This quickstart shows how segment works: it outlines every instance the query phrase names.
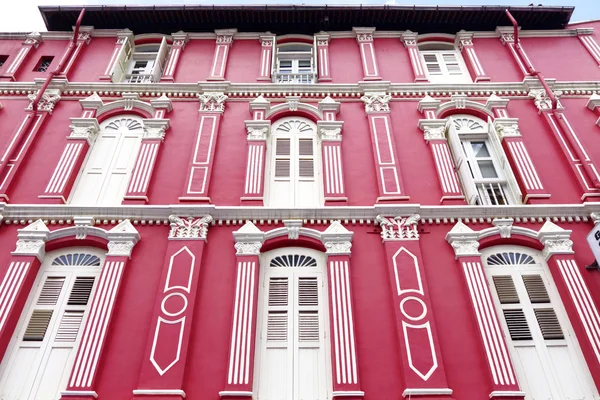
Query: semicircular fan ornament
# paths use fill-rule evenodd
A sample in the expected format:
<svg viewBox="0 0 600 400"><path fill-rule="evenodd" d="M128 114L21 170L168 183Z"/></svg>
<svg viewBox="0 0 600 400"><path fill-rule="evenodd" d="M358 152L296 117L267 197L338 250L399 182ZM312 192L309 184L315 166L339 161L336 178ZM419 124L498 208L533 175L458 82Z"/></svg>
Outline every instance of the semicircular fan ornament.
<svg viewBox="0 0 600 400"><path fill-rule="evenodd" d="M83 253L71 253L69 254L65 254L57 257L53 260L52 265L69 266L100 266L101 262L100 258L94 255Z"/></svg>
<svg viewBox="0 0 600 400"><path fill-rule="evenodd" d="M312 257L303 255L293 254L287 254L289 255L278 256L272 259L270 263L270 267L317 267L317 261Z"/></svg>
<svg viewBox="0 0 600 400"><path fill-rule="evenodd" d="M525 254L517 252L500 252L502 253L491 254L487 259L487 265L532 265L536 264L532 256Z"/></svg>
<svg viewBox="0 0 600 400"><path fill-rule="evenodd" d="M138 120L131 118L122 118L111 122L107 125L105 129L110 130L120 130L121 128L125 128L130 131L135 130L142 129L142 126Z"/></svg>
<svg viewBox="0 0 600 400"><path fill-rule="evenodd" d="M305 133L312 133L312 129L311 125L303 121L299 120L289 120L279 125L276 130L279 131L292 134Z"/></svg>

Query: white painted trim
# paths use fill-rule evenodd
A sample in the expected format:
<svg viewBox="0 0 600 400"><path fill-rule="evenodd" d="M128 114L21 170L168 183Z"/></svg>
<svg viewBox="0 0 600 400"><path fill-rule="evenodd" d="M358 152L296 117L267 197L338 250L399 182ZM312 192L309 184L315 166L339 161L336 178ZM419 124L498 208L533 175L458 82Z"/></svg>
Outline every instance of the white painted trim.
<svg viewBox="0 0 600 400"><path fill-rule="evenodd" d="M254 393L250 391L220 391L219 394L220 397L238 397L236 396L244 397L246 396L251 397Z"/></svg>
<svg viewBox="0 0 600 400"><path fill-rule="evenodd" d="M70 396L77 397L91 397L89 396L96 398L98 397L98 394L94 391L62 391L64 392L60 392L61 396L70 397Z"/></svg>
<svg viewBox="0 0 600 400"><path fill-rule="evenodd" d="M419 388L411 389L413 388L408 388L404 390L402 397L419 396L437 395L444 396L449 396L453 394L453 390L448 388Z"/></svg>
<svg viewBox="0 0 600 400"><path fill-rule="evenodd" d="M492 391L489 395L490 398L502 397L517 397L522 398L526 396L526 392L516 391Z"/></svg>
<svg viewBox="0 0 600 400"><path fill-rule="evenodd" d="M185 391L178 389L137 389L132 392L135 395L143 395L156 396L165 395L180 396L184 398L186 397Z"/></svg>
<svg viewBox="0 0 600 400"><path fill-rule="evenodd" d="M362 391L335 391L332 393L333 397L362 397L364 396L364 392Z"/></svg>

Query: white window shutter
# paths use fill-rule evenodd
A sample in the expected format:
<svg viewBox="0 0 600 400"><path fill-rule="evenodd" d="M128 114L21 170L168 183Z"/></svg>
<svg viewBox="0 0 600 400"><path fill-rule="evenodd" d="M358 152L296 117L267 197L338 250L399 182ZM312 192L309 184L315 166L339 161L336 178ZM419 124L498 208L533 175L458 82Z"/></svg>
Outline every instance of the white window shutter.
<svg viewBox="0 0 600 400"><path fill-rule="evenodd" d="M162 76L162 73L166 64L169 51L168 43L165 37L163 37L154 63L153 70L153 82L155 83L159 82Z"/></svg>
<svg viewBox="0 0 600 400"><path fill-rule="evenodd" d="M116 60L111 75L112 82L121 82L128 68L128 64L133 52L133 45L131 42L130 38L127 37L121 47L117 55Z"/></svg>
<svg viewBox="0 0 600 400"><path fill-rule="evenodd" d="M473 176L464 151L461 140L455 128L453 119L449 117L447 131L448 141L454 160L455 164L462 186L464 194L468 204L476 204L478 197L478 193L473 178Z"/></svg>
<svg viewBox="0 0 600 400"><path fill-rule="evenodd" d="M522 194L517 182L516 178L508 161L491 118L488 117L488 137L493 149L492 150L496 159L499 163L503 174L507 182L508 187L511 193L509 195L512 199L518 203L522 203Z"/></svg>

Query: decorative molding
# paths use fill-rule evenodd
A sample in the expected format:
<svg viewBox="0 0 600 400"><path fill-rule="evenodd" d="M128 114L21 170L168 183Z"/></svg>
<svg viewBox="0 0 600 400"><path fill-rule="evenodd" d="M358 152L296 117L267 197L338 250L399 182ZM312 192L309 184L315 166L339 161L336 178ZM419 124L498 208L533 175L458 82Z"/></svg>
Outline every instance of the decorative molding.
<svg viewBox="0 0 600 400"><path fill-rule="evenodd" d="M373 35L375 31L375 27L362 27L356 28L356 27L352 29L352 30L358 42L372 42L373 40Z"/></svg>
<svg viewBox="0 0 600 400"><path fill-rule="evenodd" d="M71 132L68 138L73 139L83 139L87 141L89 145L92 145L96 139L100 128L98 122L96 118L70 118L71 123L69 126Z"/></svg>
<svg viewBox="0 0 600 400"><path fill-rule="evenodd" d="M271 32L266 32L266 33L259 36L259 40L261 44L261 46L273 46L276 40L276 36L270 33Z"/></svg>
<svg viewBox="0 0 600 400"><path fill-rule="evenodd" d="M128 218L113 228L106 232L106 236L109 241L108 244L108 256L125 256L130 258L133 248L141 238L138 232L134 227Z"/></svg>
<svg viewBox="0 0 600 400"><path fill-rule="evenodd" d="M293 219L295 220L283 220L284 225L287 230L288 235L288 239L293 240L297 240L299 237L299 231L302 226L302 220L297 220Z"/></svg>
<svg viewBox="0 0 600 400"><path fill-rule="evenodd" d="M315 37L317 42L317 46L328 46L331 36L327 33L323 31L320 32L316 34L315 33Z"/></svg>
<svg viewBox="0 0 600 400"><path fill-rule="evenodd" d="M518 118L495 118L493 124L500 138L502 139L506 137L522 137L519 127L518 122Z"/></svg>
<svg viewBox="0 0 600 400"><path fill-rule="evenodd" d="M61 91L57 89L46 89L41 98L37 106L37 111L45 111L51 114L56 104L61 98ZM27 96L30 102L26 109L27 110L32 110L33 102L36 98L39 92L39 90Z"/></svg>
<svg viewBox="0 0 600 400"><path fill-rule="evenodd" d="M386 113L390 112L389 102L392 96L384 92L372 92L370 93L366 93L360 98L364 103L365 107L365 111L367 114L376 113Z"/></svg>
<svg viewBox="0 0 600 400"><path fill-rule="evenodd" d="M172 103L171 99L164 94L163 95L156 99L154 99L150 100L150 104L156 109L165 109L167 113L168 112L172 111Z"/></svg>
<svg viewBox="0 0 600 400"><path fill-rule="evenodd" d="M337 220L332 222L330 226L321 234L321 239L326 249L326 253L329 255L350 255L351 252L353 233L343 226L339 220Z"/></svg>
<svg viewBox="0 0 600 400"><path fill-rule="evenodd" d="M472 40L474 33L475 32L470 32L462 30L456 34L455 42L455 46L461 51L463 50L464 46L472 46L473 44Z"/></svg>
<svg viewBox="0 0 600 400"><path fill-rule="evenodd" d="M528 96L534 99L534 102L540 113L543 111L547 111L551 110L552 106L552 101L547 95L545 89L531 89L528 94ZM552 91L557 99L557 108L562 109L563 107L558 98L562 95L562 91Z"/></svg>
<svg viewBox="0 0 600 400"><path fill-rule="evenodd" d="M36 256L41 263L45 254L45 243L49 240L50 231L44 222L40 218L26 227L17 231L17 235L18 239L16 243L16 249L10 254L25 256Z"/></svg>
<svg viewBox="0 0 600 400"><path fill-rule="evenodd" d="M143 127L143 139L159 139L163 141L167 130L170 128L170 119L142 119Z"/></svg>
<svg viewBox="0 0 600 400"><path fill-rule="evenodd" d="M591 218L594 224L596 224L600 223L600 212L592 212L590 215Z"/></svg>
<svg viewBox="0 0 600 400"><path fill-rule="evenodd" d="M343 121L317 121L317 129L322 141L342 141L342 135Z"/></svg>
<svg viewBox="0 0 600 400"><path fill-rule="evenodd" d="M499 229L499 233L501 238L509 238L511 237L511 233L512 227L514 221L512 218L500 219L499 220L498 218L493 220L492 224L498 228Z"/></svg>
<svg viewBox="0 0 600 400"><path fill-rule="evenodd" d="M236 255L260 255L260 250L262 246L262 242L257 241L255 242L236 242L234 246L236 250Z"/></svg>
<svg viewBox="0 0 600 400"><path fill-rule="evenodd" d="M424 98L419 101L418 106L418 111L422 113L426 110L434 110L434 111L438 109L441 103L441 101L435 99L428 95L427 94Z"/></svg>
<svg viewBox="0 0 600 400"><path fill-rule="evenodd" d="M481 256L478 250L479 246L479 237L478 233L474 231L463 223L462 221L458 221L446 236L446 239L454 249L456 259L462 256Z"/></svg>
<svg viewBox="0 0 600 400"><path fill-rule="evenodd" d="M42 35L38 32L33 32L26 35L26 40L25 38L24 44L31 45L36 49L43 40Z"/></svg>
<svg viewBox="0 0 600 400"><path fill-rule="evenodd" d="M169 240L207 240L208 224L214 220L210 215L206 215L200 218L188 217L187 219L183 219L174 215L169 216L170 225Z"/></svg>
<svg viewBox="0 0 600 400"><path fill-rule="evenodd" d="M413 32L409 30L407 30L401 34L401 40L402 40L405 47L413 46L417 46L417 43L418 33Z"/></svg>
<svg viewBox="0 0 600 400"><path fill-rule="evenodd" d="M173 46L179 46L183 50L188 42L189 42L190 38L189 34L180 30L180 31L170 34L173 39Z"/></svg>
<svg viewBox="0 0 600 400"><path fill-rule="evenodd" d="M586 102L586 107L593 111L597 108L600 107L600 95L596 94L598 93L593 93L590 97L587 103Z"/></svg>
<svg viewBox="0 0 600 400"><path fill-rule="evenodd" d="M332 99L328 94L325 98L318 103L318 108L319 112L324 113L327 111L332 111L337 115L339 112L341 103Z"/></svg>
<svg viewBox="0 0 600 400"><path fill-rule="evenodd" d="M247 120L243 122L245 122L247 134L247 141L265 141L267 138L270 130L271 124L271 120Z"/></svg>
<svg viewBox="0 0 600 400"><path fill-rule="evenodd" d="M207 93L199 94L198 96L200 103L199 112L212 112L223 113L225 109L225 101L229 97L222 92L205 92Z"/></svg>
<svg viewBox="0 0 600 400"><path fill-rule="evenodd" d="M219 44L230 44L233 42L233 38L236 33L237 33L237 29L217 29L219 30L215 30L216 38L216 43Z"/></svg>
<svg viewBox="0 0 600 400"><path fill-rule="evenodd" d="M94 218L91 216L78 216L74 218L74 223L76 230L76 239L81 240L86 238L89 232L89 228L94 226L95 222Z"/></svg>
<svg viewBox="0 0 600 400"><path fill-rule="evenodd" d="M485 106L487 109L492 110L495 108L506 108L510 100L508 99L504 99L497 96L496 94L492 93L488 98L486 101Z"/></svg>
<svg viewBox="0 0 600 400"><path fill-rule="evenodd" d="M417 226L421 217L419 214L414 214L407 217L402 217L386 218L379 214L375 219L382 229L381 236L383 241L394 240L419 240L419 234Z"/></svg>
<svg viewBox="0 0 600 400"><path fill-rule="evenodd" d="M446 140L446 128L448 121L445 119L420 119L418 122L418 126L424 133L424 138L426 141L433 140Z"/></svg>
<svg viewBox="0 0 600 400"><path fill-rule="evenodd" d="M351 252L352 243L348 241L344 242L325 242L324 245L326 249L326 253L329 255L349 255Z"/></svg>
<svg viewBox="0 0 600 400"><path fill-rule="evenodd" d="M546 260L553 255L558 254L574 254L572 249L573 241L570 240L571 230L566 230L549 221L547 221L542 227L539 232L538 237L539 240L544 246L542 254Z"/></svg>

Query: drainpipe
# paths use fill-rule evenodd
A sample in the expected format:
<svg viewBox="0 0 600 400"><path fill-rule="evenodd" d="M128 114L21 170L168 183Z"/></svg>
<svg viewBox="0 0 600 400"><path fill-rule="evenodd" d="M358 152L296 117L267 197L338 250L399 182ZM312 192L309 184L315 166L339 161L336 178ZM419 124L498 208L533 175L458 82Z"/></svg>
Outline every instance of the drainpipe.
<svg viewBox="0 0 600 400"><path fill-rule="evenodd" d="M36 97L31 104L33 113L30 116L21 130L17 132L17 136L14 140L14 145L9 150L4 159L0 164L0 173L5 170L9 161L20 146L22 139L28 131L34 119L39 115L38 106L43 95L54 77L60 73L69 59L70 59L75 48L79 32L81 22L85 13L85 8L82 9L76 22L73 37L69 43L65 55L55 70L50 72Z"/></svg>
<svg viewBox="0 0 600 400"><path fill-rule="evenodd" d="M557 118L558 123L566 135L565 135L570 145L575 152L594 187L600 188L600 181L588 162L586 162L587 158L582 149L571 133L571 129L564 118L563 114L558 108L558 100L546 82L544 77L541 72L535 70L525 55L519 42L518 33L518 24L517 22L508 9L505 11L514 28L514 47L518 56L530 74L537 77L551 101L551 110Z"/></svg>

